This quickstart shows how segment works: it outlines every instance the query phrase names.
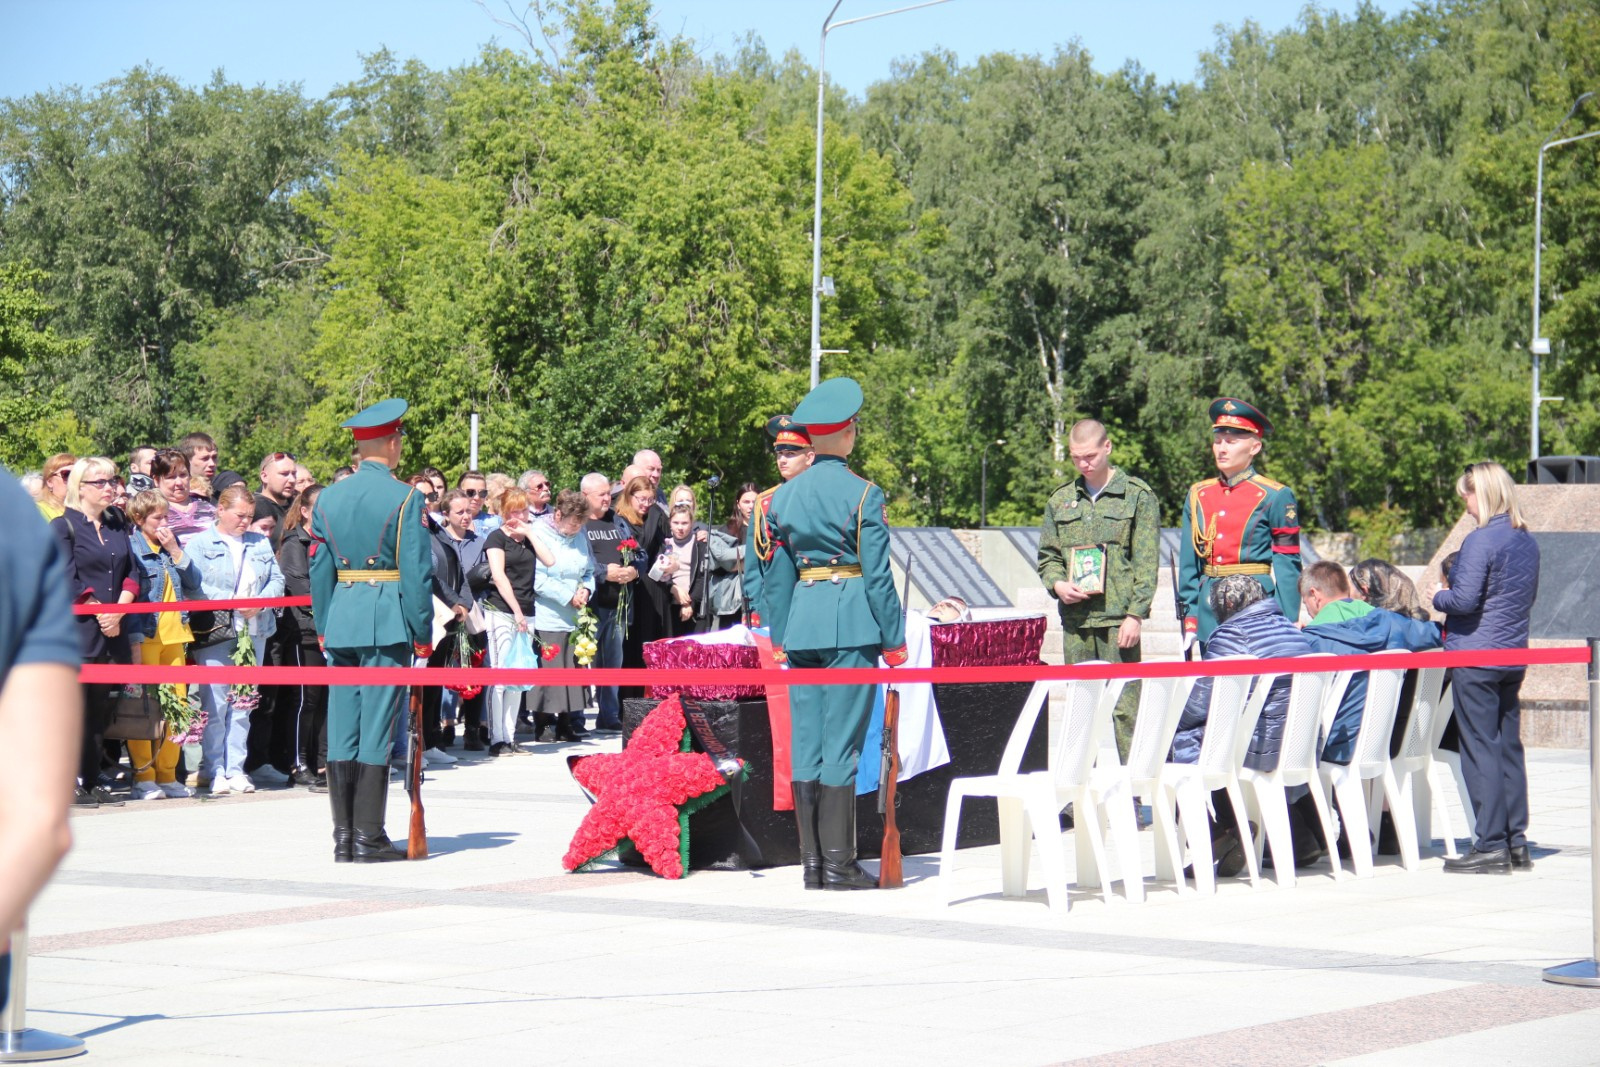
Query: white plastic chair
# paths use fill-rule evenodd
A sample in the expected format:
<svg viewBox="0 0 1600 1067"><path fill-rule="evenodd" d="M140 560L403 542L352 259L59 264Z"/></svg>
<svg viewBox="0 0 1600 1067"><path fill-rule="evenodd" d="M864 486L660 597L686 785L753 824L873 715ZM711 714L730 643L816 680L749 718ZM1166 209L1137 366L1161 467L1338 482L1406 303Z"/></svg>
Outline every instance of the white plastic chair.
<svg viewBox="0 0 1600 1067"><path fill-rule="evenodd" d="M1427 668L1420 672L1412 721L1397 769L1402 774L1401 787L1411 793L1419 839L1432 841L1435 817L1438 821L1445 857L1458 857L1455 828L1446 799L1446 789L1452 778L1465 816L1466 837L1471 840L1475 835L1475 815L1458 753L1438 748L1453 713L1453 699L1450 693L1443 691L1445 668Z"/></svg>
<svg viewBox="0 0 1600 1067"><path fill-rule="evenodd" d="M1118 868L1127 900L1141 903L1144 898L1143 875L1130 768L1135 760L1137 735L1131 745L1129 766L1122 765L1115 745L1112 728L1102 729L1100 749L1085 792L1087 805L1074 802L1076 870L1078 886L1086 888L1099 887L1106 891L1101 872L1103 845L1097 850L1095 841L1103 842L1108 834L1116 843ZM1126 683L1121 679L1109 681L1101 696L1101 715L1110 723ZM1091 818L1096 822L1091 833L1084 833L1080 821ZM1147 686L1141 685L1140 714L1145 706ZM1164 751L1155 755L1156 767L1164 760ZM1155 688L1157 695L1165 691L1159 683Z"/></svg>
<svg viewBox="0 0 1600 1067"><path fill-rule="evenodd" d="M1226 790L1240 827L1247 826L1247 811L1238 777L1239 761L1236 752L1241 731L1247 740L1254 726L1253 718L1246 727L1247 700L1253 675L1221 675L1213 677L1205 728L1196 764L1165 763L1161 772L1171 801L1175 801L1197 890L1207 895L1215 893L1215 876L1208 814L1210 792L1220 789ZM1259 881L1259 868L1252 850L1245 849L1252 886ZM1232 656L1211 661L1218 663L1252 658L1245 656Z"/></svg>
<svg viewBox="0 0 1600 1067"><path fill-rule="evenodd" d="M1420 843L1431 841L1431 811L1434 799L1432 780L1435 773L1433 753L1435 730L1441 711L1444 668L1424 668L1418 670L1400 753L1392 760L1402 799L1397 809L1391 804L1391 813L1399 834L1402 813L1410 822L1410 832ZM1444 846L1446 855L1456 855L1455 844L1449 833L1449 815L1447 811L1440 816L1446 831Z"/></svg>
<svg viewBox="0 0 1600 1067"><path fill-rule="evenodd" d="M1181 852L1178 842L1174 800L1167 786L1166 761L1194 678L1147 678L1142 680L1139 705L1125 773L1128 779L1128 792L1136 801L1142 801L1151 807L1155 851L1154 875L1157 879L1174 881L1180 895L1189 891L1188 881L1181 876Z"/></svg>
<svg viewBox="0 0 1600 1067"><path fill-rule="evenodd" d="M1333 672L1304 672L1292 674L1277 766L1270 772L1241 767L1240 780L1249 784L1264 833L1246 853L1259 861L1263 848L1270 845L1278 887L1292 887L1296 881L1293 844L1288 813L1287 788L1307 784L1328 842L1337 841L1329 799L1316 764L1321 721L1322 699ZM1260 677L1256 696L1265 697L1277 675ZM1329 859L1335 879L1343 877L1336 848L1329 851ZM1239 756L1241 763L1248 746L1248 736L1241 746ZM1310 660L1330 655L1319 653L1299 658Z"/></svg>
<svg viewBox="0 0 1600 1067"><path fill-rule="evenodd" d="M1097 809L1088 789L1101 738L1111 722L1111 705L1103 700L1107 684L1101 680L1074 680L1066 683L1066 707L1044 771L1020 773L1021 757L1050 693L1048 682L1036 682L1008 740L997 775L954 779L948 795L942 839L940 871L947 902L954 897L955 850L961 803L967 797L992 796L998 799L1003 896L1024 897L1032 842L1037 842L1045 874L1047 898L1052 909L1066 910L1069 900L1059 815L1069 801L1086 817L1075 820L1075 833L1092 852L1093 871L1105 870L1104 844L1098 819L1087 815ZM1109 902L1111 893L1108 879L1102 890ZM1132 822L1131 800L1123 803Z"/></svg>
<svg viewBox="0 0 1600 1067"><path fill-rule="evenodd" d="M1381 819L1382 799L1387 799L1391 810L1400 810L1401 796L1389 752L1404 676L1404 667L1368 671L1363 713L1349 764L1323 763L1319 767L1320 776L1338 798L1340 815L1349 841L1353 866L1357 877L1372 877L1374 865L1373 838ZM1400 843L1403 867L1413 871L1419 859L1414 821L1396 819L1396 828ZM1405 654L1405 650L1385 650L1371 654L1375 661L1382 657Z"/></svg>

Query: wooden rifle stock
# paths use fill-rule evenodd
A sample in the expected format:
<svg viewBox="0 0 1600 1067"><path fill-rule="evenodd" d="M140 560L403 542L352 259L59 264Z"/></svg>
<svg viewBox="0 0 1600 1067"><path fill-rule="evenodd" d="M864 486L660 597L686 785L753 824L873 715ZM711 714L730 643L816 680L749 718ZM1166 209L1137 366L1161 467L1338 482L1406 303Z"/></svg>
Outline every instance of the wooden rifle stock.
<svg viewBox="0 0 1600 1067"><path fill-rule="evenodd" d="M883 803L884 833L880 854L879 889L894 889L903 887L901 840L896 817L896 803L897 781L901 766L898 754L898 722L900 707L900 693L892 687L885 690L884 701L883 743L885 758L885 772L879 786Z"/></svg>
<svg viewBox="0 0 1600 1067"><path fill-rule="evenodd" d="M407 854L407 859L416 860L429 858L424 811L421 796L421 785L423 760L423 711L422 688L418 686L410 686L409 711L410 755L407 786L410 799L410 815Z"/></svg>

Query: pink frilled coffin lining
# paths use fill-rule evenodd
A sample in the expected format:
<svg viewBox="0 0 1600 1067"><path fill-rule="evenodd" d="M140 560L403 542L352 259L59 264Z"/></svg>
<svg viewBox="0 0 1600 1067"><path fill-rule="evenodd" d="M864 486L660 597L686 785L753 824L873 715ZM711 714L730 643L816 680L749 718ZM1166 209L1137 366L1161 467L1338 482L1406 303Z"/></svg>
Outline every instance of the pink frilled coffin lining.
<svg viewBox="0 0 1600 1067"><path fill-rule="evenodd" d="M1047 620L1043 615L1037 616L933 625L931 629L933 667L1002 666L1038 665ZM689 640L662 640L644 644L642 652L647 668L707 671L706 683L687 686L650 686L647 692L652 699L664 699L678 692L703 701L761 700L765 694L761 686L717 684L714 672L729 669L754 669L760 666L756 649L752 646L724 644L709 645Z"/></svg>
<svg viewBox="0 0 1600 1067"><path fill-rule="evenodd" d="M931 630L934 667L1004 666L1029 666L1039 664L1047 620L1043 615L1027 617L953 623L934 625Z"/></svg>

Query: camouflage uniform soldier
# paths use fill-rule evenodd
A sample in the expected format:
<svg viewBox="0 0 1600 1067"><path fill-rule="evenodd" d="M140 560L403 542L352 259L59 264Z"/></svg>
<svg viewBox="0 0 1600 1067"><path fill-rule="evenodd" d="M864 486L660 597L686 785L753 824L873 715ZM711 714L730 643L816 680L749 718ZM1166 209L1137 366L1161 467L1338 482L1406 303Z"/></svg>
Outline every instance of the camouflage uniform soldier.
<svg viewBox="0 0 1600 1067"><path fill-rule="evenodd" d="M1073 426L1069 439L1071 457L1081 477L1056 489L1047 503L1042 524L1037 563L1038 576L1060 601L1065 661L1139 662L1142 621L1148 617L1156 590L1159 565L1159 505L1149 485L1109 465L1112 444L1101 422L1084 419ZM1076 547L1097 547L1103 550L1103 593L1086 592L1072 578L1072 555ZM1118 753L1127 760L1138 703L1138 683L1133 681L1125 688L1114 713Z"/></svg>

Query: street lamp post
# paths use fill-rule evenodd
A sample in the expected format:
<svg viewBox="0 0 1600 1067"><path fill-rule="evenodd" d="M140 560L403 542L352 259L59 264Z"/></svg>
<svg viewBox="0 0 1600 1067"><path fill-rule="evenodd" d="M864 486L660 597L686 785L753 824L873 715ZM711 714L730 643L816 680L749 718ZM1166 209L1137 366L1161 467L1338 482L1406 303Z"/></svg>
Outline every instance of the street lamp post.
<svg viewBox="0 0 1600 1067"><path fill-rule="evenodd" d="M993 445L1005 446L1005 439L998 439L991 442L986 442L982 453L981 466L981 479L980 528L987 528L987 456L989 448Z"/></svg>
<svg viewBox="0 0 1600 1067"><path fill-rule="evenodd" d="M836 0L822 26L819 50L816 128L813 239L813 268L811 292L811 356L810 383L813 388L819 383L822 351L820 339L820 305L824 285L821 270L821 229L823 186L823 145L825 86L825 52L827 35L833 29L948 2L948 0L930 0L854 18L834 22L833 18L844 0Z"/></svg>
<svg viewBox="0 0 1600 1067"><path fill-rule="evenodd" d="M1600 130L1562 139L1555 139L1555 135L1572 117L1583 103L1593 96L1594 92L1585 92L1576 99L1565 118L1557 126L1539 150L1536 174L1536 206L1533 273L1531 352L1532 356L1532 378L1530 456L1535 461L1540 458L1540 430L1539 413L1542 402L1562 399L1542 396L1540 385L1541 357L1549 353L1549 341L1540 334L1542 226L1542 193L1545 153L1549 149L1600 136Z"/></svg>

